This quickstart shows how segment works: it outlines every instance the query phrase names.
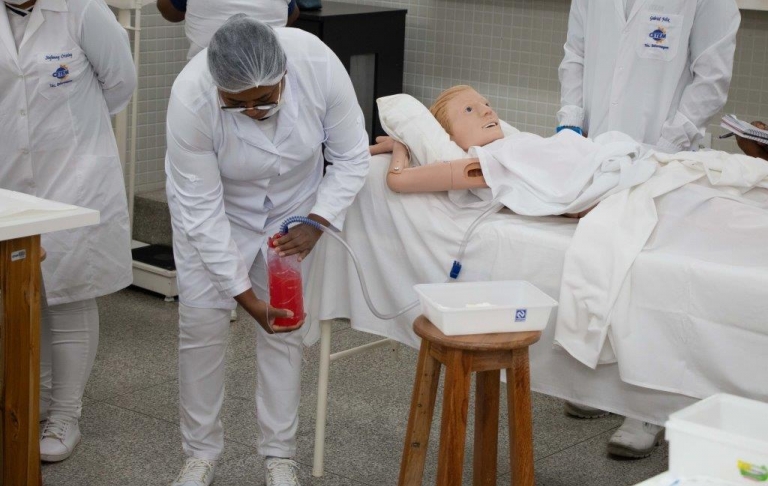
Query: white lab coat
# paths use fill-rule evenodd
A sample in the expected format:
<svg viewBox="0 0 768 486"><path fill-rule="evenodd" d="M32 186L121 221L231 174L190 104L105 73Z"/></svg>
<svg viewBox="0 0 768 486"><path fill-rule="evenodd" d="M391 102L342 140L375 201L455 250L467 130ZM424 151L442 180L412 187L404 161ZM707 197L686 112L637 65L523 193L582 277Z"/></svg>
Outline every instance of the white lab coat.
<svg viewBox="0 0 768 486"><path fill-rule="evenodd" d="M185 33L190 42L190 48L188 54L188 60L193 57L208 45L214 33L232 16L239 13L243 13L274 27L285 27L288 17L288 6L291 0L188 0L185 18Z"/></svg>
<svg viewBox="0 0 768 486"><path fill-rule="evenodd" d="M667 153L689 149L703 135L706 123L725 105L731 78L736 35L740 22L738 7L733 0L666 0L659 2L636 0L627 19L623 0L572 0L565 54L559 69L561 85L561 109L558 113L558 125L580 126L592 137L613 129L624 132L638 141L653 145Z"/></svg>
<svg viewBox="0 0 768 486"><path fill-rule="evenodd" d="M4 160L0 166L0 187L100 211L101 223L97 226L42 235L42 244L49 256L42 265L48 305L56 305L101 296L125 287L132 282L129 225L123 175L109 114L119 112L127 105L136 85L136 74L126 33L107 6L100 0L38 0L30 16L22 42L17 50L5 8L0 8L0 144Z"/></svg>
<svg viewBox="0 0 768 486"><path fill-rule="evenodd" d="M251 288L248 272L267 239L266 228L292 215L307 201L314 200L311 212L325 218L336 228L342 227L347 209L364 183L370 157L362 113L348 75L340 61L317 37L297 29L279 27L276 32L288 59L283 107L279 110L274 140L270 141L262 132L258 122L238 113L220 110L221 101L208 69L206 49L190 61L173 84L167 118L166 185L174 233L174 248L181 302L190 307L235 308L233 297ZM323 177L323 144L326 158L331 164Z"/></svg>

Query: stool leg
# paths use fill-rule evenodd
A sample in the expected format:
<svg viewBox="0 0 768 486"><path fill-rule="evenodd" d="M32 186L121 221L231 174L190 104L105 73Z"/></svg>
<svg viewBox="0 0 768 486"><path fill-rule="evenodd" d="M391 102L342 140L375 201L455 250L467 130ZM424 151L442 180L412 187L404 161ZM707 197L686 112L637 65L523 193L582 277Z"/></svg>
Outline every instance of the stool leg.
<svg viewBox="0 0 768 486"><path fill-rule="evenodd" d="M440 436L440 445L438 459L437 486L461 486L462 480L465 439L468 409L469 391L471 380L471 356L459 350L449 350L446 354L446 374Z"/></svg>
<svg viewBox="0 0 768 486"><path fill-rule="evenodd" d="M500 386L500 370L492 370L477 373L476 378L475 432L474 445L473 474L473 486L495 486L497 475L498 436L499 418Z"/></svg>
<svg viewBox="0 0 768 486"><path fill-rule="evenodd" d="M528 347L513 350L513 367L506 369L507 377L508 405L510 445L510 457L512 484L516 486L534 486L533 438L532 433L532 421Z"/></svg>
<svg viewBox="0 0 768 486"><path fill-rule="evenodd" d="M412 486L421 485L436 397L440 373L440 363L430 355L430 345L428 341L422 340L418 361L417 370L404 446L399 478L398 486Z"/></svg>

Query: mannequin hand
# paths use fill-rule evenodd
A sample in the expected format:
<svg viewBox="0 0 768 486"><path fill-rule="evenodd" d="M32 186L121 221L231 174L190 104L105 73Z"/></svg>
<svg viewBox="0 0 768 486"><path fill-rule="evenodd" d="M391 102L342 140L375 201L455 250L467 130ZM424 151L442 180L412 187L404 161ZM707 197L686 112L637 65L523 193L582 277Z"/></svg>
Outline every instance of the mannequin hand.
<svg viewBox="0 0 768 486"><path fill-rule="evenodd" d="M275 241L275 248L281 256L287 256L295 254L299 255L299 261L302 261L312 250L322 234L321 230L315 228L305 224L300 224L289 229L288 234L276 240ZM311 214L307 217L325 226L330 226L329 222L323 218L313 214Z"/></svg>
<svg viewBox="0 0 768 486"><path fill-rule="evenodd" d="M280 326L275 328L274 323L275 319L281 317L293 317L293 313L289 310L285 309L278 309L270 305L266 302L257 298L251 288L234 298L258 323L268 334L288 332L298 329L304 324L304 318L294 326L286 327Z"/></svg>
<svg viewBox="0 0 768 486"><path fill-rule="evenodd" d="M370 152L372 156L384 153L390 153L393 151L394 143L394 139L388 136L380 136L375 138L376 144L369 147Z"/></svg>

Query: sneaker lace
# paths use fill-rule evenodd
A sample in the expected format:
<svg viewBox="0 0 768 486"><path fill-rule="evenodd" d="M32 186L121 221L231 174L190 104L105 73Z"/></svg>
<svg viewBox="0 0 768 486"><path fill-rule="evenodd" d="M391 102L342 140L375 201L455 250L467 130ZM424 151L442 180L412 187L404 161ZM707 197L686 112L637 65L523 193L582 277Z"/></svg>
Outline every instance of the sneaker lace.
<svg viewBox="0 0 768 486"><path fill-rule="evenodd" d="M275 458L268 461L267 465L270 481L273 485L292 485L297 484L296 470L298 467L296 462L290 459Z"/></svg>
<svg viewBox="0 0 768 486"><path fill-rule="evenodd" d="M198 481L205 482L208 476L211 472L214 466L213 462L201 459L190 458L186 462L176 481L177 482L182 483L186 481Z"/></svg>
<svg viewBox="0 0 768 486"><path fill-rule="evenodd" d="M67 432L70 426L70 422L61 419L49 418L46 423L42 433L42 438L52 438L60 440L64 440Z"/></svg>

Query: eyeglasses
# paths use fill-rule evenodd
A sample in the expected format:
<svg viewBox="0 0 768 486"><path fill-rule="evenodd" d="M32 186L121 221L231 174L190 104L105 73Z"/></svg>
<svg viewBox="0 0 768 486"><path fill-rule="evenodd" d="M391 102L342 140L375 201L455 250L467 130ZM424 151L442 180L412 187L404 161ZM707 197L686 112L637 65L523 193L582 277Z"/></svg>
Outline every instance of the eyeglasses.
<svg viewBox="0 0 768 486"><path fill-rule="evenodd" d="M239 113L244 113L248 111L267 111L271 110L275 108L279 105L281 97L281 89L283 84L284 78L277 85L278 94L276 102L271 103L259 104L250 107L236 106L231 106L223 105L219 107L225 111L231 111Z"/></svg>

